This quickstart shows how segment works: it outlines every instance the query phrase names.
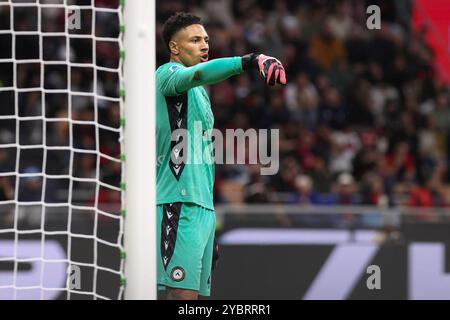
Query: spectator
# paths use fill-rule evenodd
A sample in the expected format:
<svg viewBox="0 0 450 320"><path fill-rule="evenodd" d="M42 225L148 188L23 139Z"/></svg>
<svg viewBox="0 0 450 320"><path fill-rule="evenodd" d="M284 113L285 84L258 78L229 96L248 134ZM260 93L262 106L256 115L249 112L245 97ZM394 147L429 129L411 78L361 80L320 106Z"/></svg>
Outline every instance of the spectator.
<svg viewBox="0 0 450 320"><path fill-rule="evenodd" d="M320 123L325 124L333 129L340 129L348 122L348 118L347 111L345 107L342 103L340 95L338 91L334 88L329 87L331 88L327 88L324 94L323 100L319 107L319 119Z"/></svg>
<svg viewBox="0 0 450 320"><path fill-rule="evenodd" d="M295 178L295 187L296 191L288 202L298 204L310 205L315 204L319 204L320 200L319 196L314 190L313 181L309 176L305 175L300 175Z"/></svg>
<svg viewBox="0 0 450 320"><path fill-rule="evenodd" d="M271 184L272 187L279 192L290 193L294 193L296 188L295 185L295 179L300 172L300 168L298 162L295 158L291 157L284 159L280 167L280 171L278 175L273 176Z"/></svg>
<svg viewBox="0 0 450 320"><path fill-rule="evenodd" d="M42 201L42 194L43 196L42 187L42 176L40 176L40 170L36 167L27 167L24 171L25 174L31 175L20 179L19 186L19 191L18 200L25 202L31 202Z"/></svg>
<svg viewBox="0 0 450 320"><path fill-rule="evenodd" d="M246 190L245 201L247 203L266 203L274 201L274 196L271 191L267 185L265 177L260 174L261 167L258 165L251 165L250 168L250 174L249 181L246 185L245 192Z"/></svg>
<svg viewBox="0 0 450 320"><path fill-rule="evenodd" d="M287 106L292 113L295 119L304 125L307 129L315 129L318 119L318 106L319 98L318 93L314 85L310 81L308 75L305 73L300 73L297 77L295 82L288 84L285 91L285 95Z"/></svg>
<svg viewBox="0 0 450 320"><path fill-rule="evenodd" d="M268 93L257 79L258 74L247 74L229 81L222 86L210 88L216 127L222 131L226 128L267 128L280 129L280 171L277 176L258 179L247 165L217 167L217 179L223 183L232 182L239 185L248 202L275 202L287 200L282 196L299 194L294 178L301 174L303 187L309 178L315 191L321 194L333 193L325 202L338 204L359 203L358 192L365 204L378 204L385 193L392 205L439 205L446 184L450 183L450 118L449 85L437 82L432 51L426 40L427 28L410 29L408 20L389 2L381 1L386 8L381 31L366 30L365 1L341 0L327 6L323 1L277 1L273 4L263 1L206 0L202 1L162 1L158 2L156 31L160 32L162 22L175 11L190 10L205 17L211 33L211 58L234 55L238 56L261 49L281 58L287 72L288 82L286 88ZM119 128L120 105L98 96L119 97L118 73L97 71L95 88L93 71L89 68L72 67L70 77L71 90L90 94L95 90L96 97L48 91L42 97L36 90L20 92L17 99L19 116L44 116L55 121L19 121L20 132L16 132L16 120L0 119L0 144L47 144L45 173L53 175L69 174L70 169L84 177L93 177L99 174L103 182L118 186L121 178L120 166L110 164L101 157L100 173L95 172L95 157L76 155L71 159L70 150L57 150L53 147L71 147L93 150L118 158L120 154L119 135L90 125L80 125L71 121L94 121L96 115L102 125ZM103 67L115 68L119 67L119 52L115 44L99 42L96 48L96 62L92 61L92 41L88 39L67 42L56 37L50 41L44 40L43 59L96 64ZM17 86L24 89L43 86L47 89L66 89L68 82L65 69L58 66L47 66L43 75L38 64L29 63L18 67ZM0 46L0 59L12 59L11 52L16 52L16 59L39 57L37 45L31 38L16 43L17 47ZM20 178L19 196L41 200L42 178ZM118 31L116 18L109 14L99 14L96 35L100 37L115 37ZM43 32L64 31L64 16L57 10L46 10L43 14ZM15 152L0 148L0 172L16 172ZM14 94L2 92L1 115L16 115ZM32 16L17 13L15 29L26 32L36 22ZM13 84L11 68L5 63L0 65L0 85L7 87ZM10 199L15 181L3 176L0 197ZM9 30L10 9L0 5L0 29ZM158 41L156 51L157 64L166 59L165 48ZM97 0L96 5L111 8L117 6L117 1ZM117 202L117 196L101 191L102 198ZM69 188L59 183L48 182L47 188ZM74 198L82 199L76 195L87 191L81 187L74 191ZM33 190L28 196L24 194L25 185ZM440 171L437 181L428 180ZM216 200L224 199L218 189ZM410 10L406 1L401 10ZM333 186L333 179L337 176L339 181ZM362 182L362 190L356 188Z"/></svg>
<svg viewBox="0 0 450 320"><path fill-rule="evenodd" d="M386 194L383 181L381 177L376 174L372 173L365 176L363 189L362 192L362 201L364 204L371 205L386 207L388 204L388 198Z"/></svg>
<svg viewBox="0 0 450 320"><path fill-rule="evenodd" d="M15 191L13 185L12 185L10 177L5 176L1 176L3 177L0 177L0 201L5 201L12 200L14 199Z"/></svg>
<svg viewBox="0 0 450 320"><path fill-rule="evenodd" d="M361 145L360 139L356 132L352 131L349 125L346 125L342 131L335 131L332 136L333 146L332 150L333 150L330 161L330 170L334 173L349 172L353 172L352 163L355 156L360 149Z"/></svg>
<svg viewBox="0 0 450 320"><path fill-rule="evenodd" d="M309 44L310 46L310 55L313 60L318 63L321 68L328 71L335 65L340 63L344 60L346 56L346 52L344 44L341 40L337 38L333 35L332 28L330 25L330 21L324 21L322 25L322 32L317 35L312 37Z"/></svg>
<svg viewBox="0 0 450 320"><path fill-rule="evenodd" d="M342 205L352 205L359 204L360 200L354 191L358 191L357 190L354 179L352 175L348 173L341 173L338 177L336 181L335 190L331 195L329 199L329 204Z"/></svg>
<svg viewBox="0 0 450 320"><path fill-rule="evenodd" d="M408 206L429 208L432 207L447 207L448 205L445 194L438 176L435 174L426 179L424 184L417 187L411 190L408 201Z"/></svg>
<svg viewBox="0 0 450 320"><path fill-rule="evenodd" d="M325 160L320 157L315 157L312 170L310 173L314 187L317 192L321 194L330 194L333 182L333 178L331 173L329 170Z"/></svg>
<svg viewBox="0 0 450 320"><path fill-rule="evenodd" d="M410 151L410 145L404 141L397 144L392 152L387 154L385 158L388 172L395 182L400 182L407 181L411 180L415 173L416 168L414 159L412 154Z"/></svg>

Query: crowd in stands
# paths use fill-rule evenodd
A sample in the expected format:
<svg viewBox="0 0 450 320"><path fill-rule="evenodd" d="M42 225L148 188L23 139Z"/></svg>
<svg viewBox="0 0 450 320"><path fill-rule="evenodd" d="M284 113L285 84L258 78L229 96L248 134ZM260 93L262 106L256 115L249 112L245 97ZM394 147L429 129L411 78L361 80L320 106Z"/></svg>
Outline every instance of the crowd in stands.
<svg viewBox="0 0 450 320"><path fill-rule="evenodd" d="M275 176L260 175L260 165L216 165L215 203L273 203L330 205L341 204L356 204L389 206L444 207L450 203L450 174L448 167L450 156L450 93L448 84L441 82L434 64L434 54L426 41L427 28L413 29L410 22L411 1L375 0L382 10L381 30L369 30L366 26L366 0L280 0L275 1L257 0L158 0L156 8L157 66L168 61L168 52L160 37L162 23L175 11L189 11L201 17L210 37L210 59L258 52L278 57L286 69L288 84L284 87L266 88L256 73L245 73L208 88L215 118L215 127L223 131L232 128L263 128L280 130L280 170ZM18 127L15 119L0 119L0 144L71 146L80 150L94 150L119 158L118 133L86 125L69 124L68 119L92 121L97 117L101 124L115 128L120 126L120 110L118 102L76 94L41 92L38 87L49 89L67 89L109 97L119 97L118 73L94 70L91 65L116 68L119 60L118 43L96 40L96 62L92 54L93 38L66 41L64 37L43 37L43 51L39 50L39 35L16 35L16 48L11 48L11 34L0 33L0 58L57 60L64 64L68 55L71 63L89 63L92 68L71 66L69 74L66 66L26 63L17 65L17 78L13 78L13 63L0 63L0 87L38 88L15 95L13 91L0 91L0 116L59 118L59 121L19 121ZM70 172L81 178L97 178L114 186L120 186L121 166L100 156L101 172L97 173L97 155L66 150L22 149L12 146L0 150L0 173L11 172L11 176L0 175L0 201L15 199L15 183L20 182L18 199L22 201L68 201L70 183L68 179L44 179L38 174L63 175ZM96 26L89 24L73 33L91 34L94 28L96 37L118 37L118 15L85 10L82 16L88 20L96 13ZM42 31L64 31L64 11L44 10L42 14ZM36 30L37 16L23 9L15 10L14 31ZM71 193L82 203L94 201L95 186L74 181ZM102 187L97 198L100 203L120 203L120 192ZM0 30L10 30L10 11L8 6L0 6ZM37 177L15 179L16 166L21 173L36 173ZM117 7L117 1L97 1L98 6ZM92 75L97 72L96 84ZM84 0L77 4L91 3Z"/></svg>
<svg viewBox="0 0 450 320"><path fill-rule="evenodd" d="M449 85L440 81L433 62L434 54L426 41L426 27L416 30L411 27L412 1L371 1L349 0L280 1L232 0L200 1L166 1L159 3L157 11L157 32L164 21L174 10L190 11L202 17L210 37L210 58L240 56L249 52L259 52L278 57L285 66L288 80L287 86L267 89L257 75L246 73L208 88L215 116L215 127L223 131L230 128L267 128L280 130L280 169L278 175L262 176L257 165L218 165L216 177L216 202L323 204L358 204L392 206L405 205L421 207L446 206L450 203L449 175L448 164L450 157L450 114ZM381 30L369 30L366 25L368 4L378 4L381 12ZM163 43L159 42L157 58L158 64L166 63L168 55Z"/></svg>

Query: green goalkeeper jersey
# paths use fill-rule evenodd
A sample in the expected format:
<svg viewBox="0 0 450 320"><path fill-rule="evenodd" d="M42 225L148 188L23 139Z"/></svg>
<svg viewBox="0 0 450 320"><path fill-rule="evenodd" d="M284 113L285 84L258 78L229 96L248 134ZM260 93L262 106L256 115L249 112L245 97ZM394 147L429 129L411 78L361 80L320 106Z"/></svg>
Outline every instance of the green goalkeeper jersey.
<svg viewBox="0 0 450 320"><path fill-rule="evenodd" d="M211 145L211 130L214 124L214 119L209 98L205 90L202 86L216 83L243 72L241 57L214 59L188 68L176 62L170 62L160 66L156 72L156 93L157 115L156 123L157 133L157 204L181 202L191 202L209 209L214 210L213 203L214 165ZM180 129L185 130L185 134L180 134ZM181 163L179 159L184 159Z"/></svg>

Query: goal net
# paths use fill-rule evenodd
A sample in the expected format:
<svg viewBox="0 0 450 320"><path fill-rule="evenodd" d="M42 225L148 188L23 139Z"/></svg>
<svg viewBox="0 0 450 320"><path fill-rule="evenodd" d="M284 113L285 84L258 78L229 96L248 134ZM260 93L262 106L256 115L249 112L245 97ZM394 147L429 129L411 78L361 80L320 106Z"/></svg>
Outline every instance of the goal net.
<svg viewBox="0 0 450 320"><path fill-rule="evenodd" d="M122 299L125 286L124 263L126 258L123 242L125 209L124 204L125 195L123 130L124 126L123 36L124 32L123 13L124 1L116 0L0 0L0 299Z"/></svg>

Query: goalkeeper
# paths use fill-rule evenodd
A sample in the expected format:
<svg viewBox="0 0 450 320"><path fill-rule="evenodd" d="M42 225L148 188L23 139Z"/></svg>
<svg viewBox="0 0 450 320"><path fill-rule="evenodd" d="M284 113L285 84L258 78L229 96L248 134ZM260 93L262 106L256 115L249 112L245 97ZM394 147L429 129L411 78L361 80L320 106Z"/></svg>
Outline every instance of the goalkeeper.
<svg viewBox="0 0 450 320"><path fill-rule="evenodd" d="M216 220L213 202L214 167L213 162L194 164L187 161L180 162L175 160L191 158L186 153L193 153L196 148L204 150L211 141L207 133L213 128L214 119L209 98L203 86L217 83L251 69L258 70L267 85L286 84L286 78L283 66L277 59L261 54L250 53L242 57L221 58L208 61L209 38L199 18L188 13L176 13L164 23L162 34L170 53L170 62L160 66L156 72L157 122L157 206L158 272L157 276L158 288L166 291L166 299L197 299L198 295L209 296L210 292L213 255L217 256L217 247L214 243L215 225ZM204 131L202 146L192 146L196 139L186 138L194 136L194 122L200 122ZM188 149L179 147L184 139L189 139ZM185 130L189 135L172 134L179 129Z"/></svg>

